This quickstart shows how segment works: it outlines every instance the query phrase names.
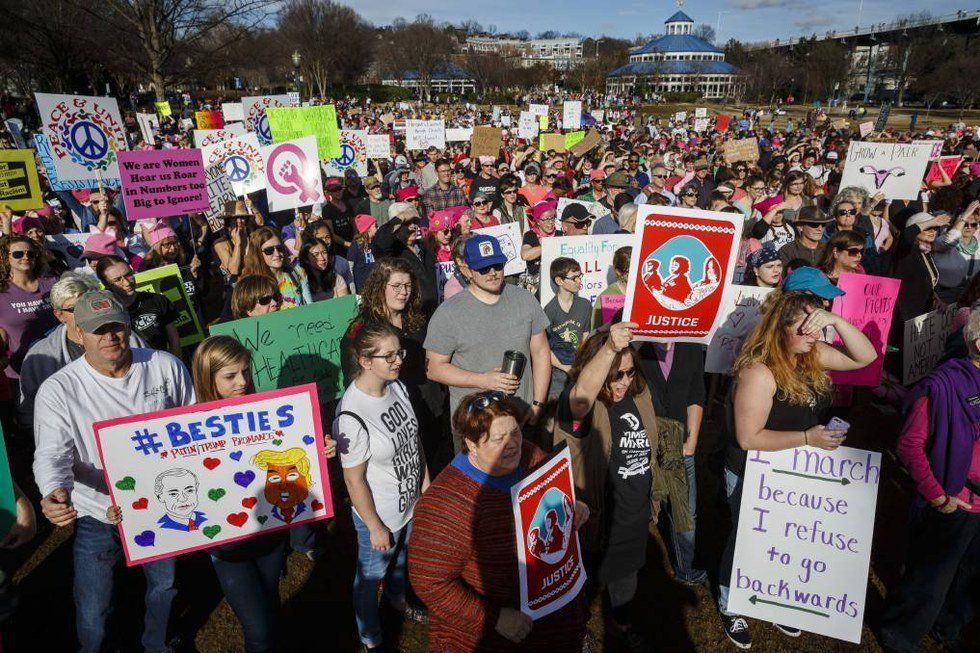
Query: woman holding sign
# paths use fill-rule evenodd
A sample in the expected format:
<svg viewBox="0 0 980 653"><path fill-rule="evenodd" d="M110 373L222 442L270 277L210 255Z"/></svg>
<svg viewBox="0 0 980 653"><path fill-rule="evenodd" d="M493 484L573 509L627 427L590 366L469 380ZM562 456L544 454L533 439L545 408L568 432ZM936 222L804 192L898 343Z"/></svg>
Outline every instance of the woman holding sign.
<svg viewBox="0 0 980 653"><path fill-rule="evenodd" d="M729 432L735 434L726 452L725 481L733 523L721 562L718 604L727 636L740 648L751 647L751 638L745 618L727 611L729 589L727 583L731 576L744 472L748 450L776 451L804 446L833 450L842 444L847 429L826 428L822 424L824 413L830 402L831 381L828 372L860 369L874 361L877 353L867 337L843 318L823 309L823 300L818 295L797 291L776 291L764 305L761 321L748 337L733 367L734 387L726 407ZM842 342L840 350L820 340L826 326L835 328ZM795 638L801 633L798 629L776 624L784 634Z"/></svg>
<svg viewBox="0 0 980 653"><path fill-rule="evenodd" d="M244 261L243 276L252 275L262 275L274 280L282 297L282 310L312 303L308 281L301 268L294 270L289 264L287 258L288 252L275 230L269 227L261 227L250 234Z"/></svg>

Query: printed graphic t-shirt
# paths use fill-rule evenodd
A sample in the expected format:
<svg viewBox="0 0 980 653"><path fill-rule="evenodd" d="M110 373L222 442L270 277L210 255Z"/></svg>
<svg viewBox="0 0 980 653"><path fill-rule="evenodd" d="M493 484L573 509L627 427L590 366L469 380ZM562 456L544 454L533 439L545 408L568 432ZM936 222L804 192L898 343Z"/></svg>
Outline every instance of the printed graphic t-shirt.
<svg viewBox="0 0 980 653"><path fill-rule="evenodd" d="M608 474L609 489L612 493L612 501L606 504L612 506L612 528L624 523L648 522L650 514L650 503L649 496L652 479L650 465L651 449L647 434L634 400L628 396L621 401L608 407L612 438L612 443Z"/></svg>
<svg viewBox="0 0 980 653"><path fill-rule="evenodd" d="M139 334L152 349L167 351L168 345L166 326L175 321L177 317L177 313L169 299L162 294L142 291L137 293L135 301L126 309L130 317L132 330Z"/></svg>
<svg viewBox="0 0 980 653"><path fill-rule="evenodd" d="M46 333L58 325L58 321L54 316L50 299L50 289L58 279L51 277L43 277L38 280L38 291L28 292L11 282L5 291L0 292L0 326L7 334L9 342L8 351L10 363L5 371L8 378L15 379L19 378L20 366L31 345L38 340L44 337Z"/></svg>

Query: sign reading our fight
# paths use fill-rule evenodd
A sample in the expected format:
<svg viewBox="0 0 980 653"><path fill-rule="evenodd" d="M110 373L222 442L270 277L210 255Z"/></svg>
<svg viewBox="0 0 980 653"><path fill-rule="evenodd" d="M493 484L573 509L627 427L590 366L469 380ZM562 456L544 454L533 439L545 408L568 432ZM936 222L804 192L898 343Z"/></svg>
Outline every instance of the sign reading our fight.
<svg viewBox="0 0 980 653"><path fill-rule="evenodd" d="M576 597L584 585L586 576L574 516L575 499L569 450L566 448L511 488L517 545L521 599L521 611L533 619L543 617L560 609Z"/></svg>
<svg viewBox="0 0 980 653"><path fill-rule="evenodd" d="M244 123L248 132L254 132L262 146L273 143L273 136L266 110L292 106L290 98L286 95L276 95L274 96L255 96L242 98L242 104L244 116Z"/></svg>
<svg viewBox="0 0 980 653"><path fill-rule="evenodd" d="M857 370L841 372L831 372L831 379L836 384L860 386L879 386L881 379L881 374L894 308L900 288L901 280L862 274L843 272L838 281L838 287L847 293L834 299L832 311L840 315L867 336L877 352L876 360L863 368Z"/></svg>
<svg viewBox="0 0 980 653"><path fill-rule="evenodd" d="M241 196L266 188L265 164L256 134L245 134L201 148L205 168L217 164L222 166L237 195Z"/></svg>
<svg viewBox="0 0 980 653"><path fill-rule="evenodd" d="M220 129L197 129L193 131L194 147L201 148L247 134L246 129L242 123L232 123Z"/></svg>
<svg viewBox="0 0 980 653"><path fill-rule="evenodd" d="M917 381L932 371L945 352L945 344L950 332L955 307L951 305L913 318L905 322L902 353L903 365L903 384L908 385Z"/></svg>
<svg viewBox="0 0 980 653"><path fill-rule="evenodd" d="M852 141L849 146L840 187L856 186L865 188L871 196L881 192L886 199L917 200L921 184L932 154L932 143L896 143Z"/></svg>
<svg viewBox="0 0 980 653"><path fill-rule="evenodd" d="M730 374L735 360L741 351L744 342L750 333L761 320L760 306L773 288L732 284L726 290L719 314L720 318L719 325L707 345L705 364L705 371L711 373Z"/></svg>
<svg viewBox="0 0 980 653"><path fill-rule="evenodd" d="M118 178L117 152L128 149L125 130L115 98L39 93L35 93L41 120L41 133L49 140L55 170L58 178L64 181Z"/></svg>
<svg viewBox="0 0 980 653"><path fill-rule="evenodd" d="M774 452L749 452L744 478L728 604L731 612L856 643L861 640L876 504L881 472L881 453L846 447L828 451L809 446Z"/></svg>
<svg viewBox="0 0 980 653"><path fill-rule="evenodd" d="M623 320L639 324L634 333L638 340L666 340L707 344L722 316L720 311L725 290L731 283L742 227L742 218L729 214L702 210L642 205L637 218L636 231L632 238L632 253Z"/></svg>
<svg viewBox="0 0 980 653"><path fill-rule="evenodd" d="M27 149L18 150L0 150L0 206L5 206L14 212L43 207L44 203L41 192L34 152Z"/></svg>
<svg viewBox="0 0 980 653"><path fill-rule="evenodd" d="M316 136L307 136L299 139L262 147L262 155L265 161L266 191L270 210L274 212L312 205L323 201L322 180L319 162L317 158Z"/></svg>
<svg viewBox="0 0 980 653"><path fill-rule="evenodd" d="M347 170L353 169L359 177L366 177L368 173L367 162L368 158L367 143L368 134L366 130L340 130L340 155L337 157L322 159L321 162L323 170L327 176L344 176Z"/></svg>
<svg viewBox="0 0 980 653"><path fill-rule="evenodd" d="M557 293L549 274L551 264L557 257L567 257L579 262L583 274L582 281L582 289L578 294L594 305L597 297L616 279L612 264L615 251L632 243L633 236L629 234L614 234L610 235L588 235L542 238L540 295L541 305L546 306Z"/></svg>
<svg viewBox="0 0 980 653"><path fill-rule="evenodd" d="M431 146L444 150L446 146L445 131L445 124L443 120L411 120L406 120L406 149L411 150L424 150Z"/></svg>
<svg viewBox="0 0 980 653"><path fill-rule="evenodd" d="M111 502L123 510L119 529L127 564L132 566L331 517L333 513L316 389L313 384L97 422L93 426Z"/></svg>
<svg viewBox="0 0 980 653"><path fill-rule="evenodd" d="M520 274L526 270L526 262L520 255L522 240L520 225L515 222L472 230L475 232L491 236L497 239L503 253L507 258L503 272L505 276Z"/></svg>
<svg viewBox="0 0 980 653"><path fill-rule="evenodd" d="M146 218L165 217L203 211L208 208L209 202L201 149L164 149L160 150L144 150L119 153L120 178L122 183L122 193L128 219L134 221Z"/></svg>

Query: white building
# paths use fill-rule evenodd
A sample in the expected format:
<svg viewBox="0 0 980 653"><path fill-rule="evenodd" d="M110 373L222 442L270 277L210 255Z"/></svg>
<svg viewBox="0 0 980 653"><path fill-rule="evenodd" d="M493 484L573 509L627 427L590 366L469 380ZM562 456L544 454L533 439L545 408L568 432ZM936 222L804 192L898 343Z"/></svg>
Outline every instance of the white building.
<svg viewBox="0 0 980 653"><path fill-rule="evenodd" d="M536 64L546 64L557 70L566 70L577 64L583 57L583 48L581 40L576 38L538 39L526 41L488 36L469 36L462 48L468 52L481 53L495 53L505 57L519 57L523 67L530 67Z"/></svg>

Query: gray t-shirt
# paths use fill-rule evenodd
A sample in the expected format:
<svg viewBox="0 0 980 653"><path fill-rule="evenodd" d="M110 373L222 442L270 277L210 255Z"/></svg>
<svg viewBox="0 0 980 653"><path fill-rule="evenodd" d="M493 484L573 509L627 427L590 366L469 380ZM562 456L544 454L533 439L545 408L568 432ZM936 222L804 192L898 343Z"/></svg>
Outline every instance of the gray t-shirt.
<svg viewBox="0 0 980 653"><path fill-rule="evenodd" d="M467 371L486 372L501 366L504 352L510 350L521 351L528 359L516 397L529 404L533 398L533 383L530 356L530 339L547 328L550 322L536 299L527 291L505 283L498 302L490 306L475 298L469 290L458 293L441 304L430 321L424 345L425 349L449 356L451 363ZM463 396L479 390L449 386L451 415Z"/></svg>
<svg viewBox="0 0 980 653"><path fill-rule="evenodd" d="M556 295L545 307L544 311L550 322L548 333L549 344L556 357L564 364L571 364L577 350L590 328L593 308L589 301L579 296L574 298L568 312L563 310Z"/></svg>

